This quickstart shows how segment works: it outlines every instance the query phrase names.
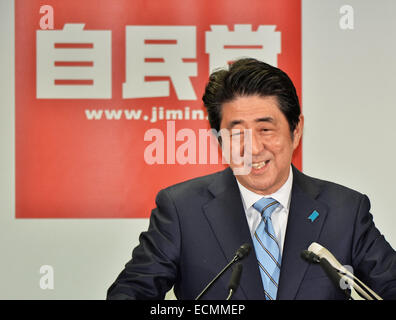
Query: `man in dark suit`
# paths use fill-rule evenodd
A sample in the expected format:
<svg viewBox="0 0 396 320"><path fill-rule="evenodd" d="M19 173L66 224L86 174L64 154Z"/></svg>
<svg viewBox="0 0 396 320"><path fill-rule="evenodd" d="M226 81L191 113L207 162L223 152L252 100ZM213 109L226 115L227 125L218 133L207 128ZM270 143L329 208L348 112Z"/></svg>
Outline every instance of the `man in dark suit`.
<svg viewBox="0 0 396 320"><path fill-rule="evenodd" d="M232 138L230 144L241 156L249 153L251 157L244 158L244 164L230 160L230 167L221 172L187 181L160 191L156 199L157 207L153 210L148 231L141 234L140 243L134 250L132 257L108 291L108 299L162 299L173 285L176 297L180 299L194 299L206 285L234 256L241 244L248 243L254 248L242 262L243 270L239 288L233 299L345 299L343 292L332 283L318 265L310 265L299 256L313 242L319 243L331 251L342 264L352 266L354 274L383 298L396 299L396 253L376 228L369 210L371 204L366 196L340 185L308 177L299 171L291 164L293 152L299 144L303 128L303 119L294 85L286 74L279 69L253 59L242 59L233 63L228 70L215 71L210 77L203 99L208 112L211 127L217 131L229 132ZM224 299L227 294L227 286L230 275L230 270L204 295L204 299ZM267 200L273 201L263 209L257 204ZM244 138L248 133L252 143L246 146ZM236 173L242 166L250 170L243 173ZM226 144L221 135L219 141L223 148ZM274 204L274 209L267 215L267 209Z"/></svg>

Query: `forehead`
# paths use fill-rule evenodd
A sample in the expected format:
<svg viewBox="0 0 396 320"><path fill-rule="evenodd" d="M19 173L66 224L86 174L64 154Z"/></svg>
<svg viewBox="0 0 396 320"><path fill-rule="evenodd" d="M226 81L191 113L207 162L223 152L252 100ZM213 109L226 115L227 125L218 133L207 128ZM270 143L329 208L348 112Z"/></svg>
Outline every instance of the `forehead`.
<svg viewBox="0 0 396 320"><path fill-rule="evenodd" d="M263 97L254 95L255 96L242 96L238 97L233 100L223 104L222 109L222 116L221 127L229 127L236 124L242 123L260 122L259 119L265 119L269 122L277 123L287 121L280 109L277 97L273 96L267 96Z"/></svg>

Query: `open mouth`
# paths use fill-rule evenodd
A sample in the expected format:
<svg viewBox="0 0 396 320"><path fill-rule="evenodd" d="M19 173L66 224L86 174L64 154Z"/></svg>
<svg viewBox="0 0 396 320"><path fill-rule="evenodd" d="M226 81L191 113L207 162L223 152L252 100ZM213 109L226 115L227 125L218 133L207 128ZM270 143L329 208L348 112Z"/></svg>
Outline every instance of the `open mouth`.
<svg viewBox="0 0 396 320"><path fill-rule="evenodd" d="M256 169L260 169L267 165L268 164L270 160L266 160L268 161L256 162L251 164L252 168Z"/></svg>

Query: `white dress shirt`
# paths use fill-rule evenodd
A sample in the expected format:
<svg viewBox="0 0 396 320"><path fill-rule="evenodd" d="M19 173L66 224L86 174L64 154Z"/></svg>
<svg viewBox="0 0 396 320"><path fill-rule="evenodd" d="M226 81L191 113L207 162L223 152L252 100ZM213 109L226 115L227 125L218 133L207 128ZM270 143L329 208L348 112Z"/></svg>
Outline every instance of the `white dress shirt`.
<svg viewBox="0 0 396 320"><path fill-rule="evenodd" d="M290 171L289 176L284 185L273 194L264 196L265 198L272 198L278 201L280 204L274 211L271 216L272 223L274 228L275 234L277 238L281 253L282 255L287 224L290 205L293 176L292 168L290 166ZM249 190L242 185L237 180L247 220L252 238L256 229L261 221L261 213L252 207L254 203L263 197L262 195L255 193Z"/></svg>

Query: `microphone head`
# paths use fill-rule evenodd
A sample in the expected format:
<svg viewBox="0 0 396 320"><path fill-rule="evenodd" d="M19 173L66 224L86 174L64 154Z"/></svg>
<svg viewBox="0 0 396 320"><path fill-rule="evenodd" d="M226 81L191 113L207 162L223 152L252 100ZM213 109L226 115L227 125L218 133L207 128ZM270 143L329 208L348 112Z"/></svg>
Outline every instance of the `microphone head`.
<svg viewBox="0 0 396 320"><path fill-rule="evenodd" d="M235 257L238 259L236 260L240 260L242 259L248 255L251 249L251 248L250 244L246 243L242 245L241 245L239 249L236 252Z"/></svg>
<svg viewBox="0 0 396 320"><path fill-rule="evenodd" d="M311 251L321 258L326 258L331 265L335 268L339 270L345 269L341 264L330 251L318 243L314 242L308 247L309 252L310 251Z"/></svg>
<svg viewBox="0 0 396 320"><path fill-rule="evenodd" d="M301 257L305 260L310 263L319 263L320 261L320 257L311 251L307 250L303 250L301 253Z"/></svg>

